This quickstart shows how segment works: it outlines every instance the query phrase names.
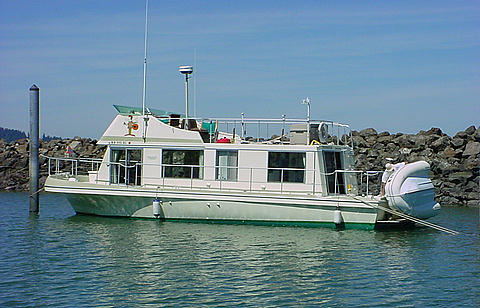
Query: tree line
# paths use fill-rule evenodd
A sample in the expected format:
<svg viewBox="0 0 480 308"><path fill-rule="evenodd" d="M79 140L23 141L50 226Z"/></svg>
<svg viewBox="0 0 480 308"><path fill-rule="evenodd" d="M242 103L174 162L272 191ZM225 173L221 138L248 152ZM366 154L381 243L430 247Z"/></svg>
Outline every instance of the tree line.
<svg viewBox="0 0 480 308"><path fill-rule="evenodd" d="M0 138L5 140L7 143L14 141L27 138L29 136L24 132L19 130L0 127ZM52 140L59 140L63 139L62 137L46 135L43 133L41 137L42 140L48 142Z"/></svg>

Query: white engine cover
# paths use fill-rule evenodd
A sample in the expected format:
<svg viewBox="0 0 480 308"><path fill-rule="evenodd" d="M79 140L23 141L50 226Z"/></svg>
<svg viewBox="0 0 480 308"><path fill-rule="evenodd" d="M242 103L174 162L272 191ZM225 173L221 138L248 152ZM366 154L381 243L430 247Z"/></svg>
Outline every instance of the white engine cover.
<svg viewBox="0 0 480 308"><path fill-rule="evenodd" d="M408 164L390 176L385 187L386 196L388 203L391 208L411 216L423 219L431 217L437 214L441 206L433 200L435 196L433 184L429 177L430 165L424 161L420 161Z"/></svg>

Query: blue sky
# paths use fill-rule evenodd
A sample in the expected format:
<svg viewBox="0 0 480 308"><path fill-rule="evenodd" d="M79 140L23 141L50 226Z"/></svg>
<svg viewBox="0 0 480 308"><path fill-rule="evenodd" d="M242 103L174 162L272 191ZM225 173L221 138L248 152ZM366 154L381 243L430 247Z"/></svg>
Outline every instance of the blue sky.
<svg viewBox="0 0 480 308"><path fill-rule="evenodd" d="M195 107L191 105L191 114L196 108L197 116L239 117L242 111L249 117L304 117L306 108L299 102L308 95L312 102L312 118L348 122L355 131L372 126L379 131L414 133L437 126L451 135L472 125L480 126L480 5L478 1L170 1L150 0L148 55L147 107L183 112L184 104L183 78L177 70L179 65L195 65ZM41 88L41 131L51 135L92 137L99 138L115 114L112 104L141 106L144 21L144 1L12 1L0 0L0 126L28 131L28 89L34 82Z"/></svg>

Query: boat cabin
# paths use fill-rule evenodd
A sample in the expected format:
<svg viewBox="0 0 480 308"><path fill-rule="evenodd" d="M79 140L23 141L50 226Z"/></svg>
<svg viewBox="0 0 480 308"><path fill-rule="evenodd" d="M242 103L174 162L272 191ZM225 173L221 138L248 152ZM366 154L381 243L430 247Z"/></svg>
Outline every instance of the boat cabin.
<svg viewBox="0 0 480 308"><path fill-rule="evenodd" d="M149 115L141 116L139 108L115 106L119 112L97 143L107 145L105 155L97 170L89 172L89 182L114 185L228 190L318 194L326 195L354 193L357 188L357 178L353 172L354 162L350 131L348 125L324 121L310 121L281 118L276 120L268 119L189 119L186 122L182 115L155 110L149 110ZM276 128L278 133L266 138ZM250 130L257 134L253 136L249 135Z"/></svg>

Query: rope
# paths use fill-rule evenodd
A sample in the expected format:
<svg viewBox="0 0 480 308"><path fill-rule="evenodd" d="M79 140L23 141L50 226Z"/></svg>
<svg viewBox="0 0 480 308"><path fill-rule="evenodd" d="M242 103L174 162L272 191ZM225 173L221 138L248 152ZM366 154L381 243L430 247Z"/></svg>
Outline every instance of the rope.
<svg viewBox="0 0 480 308"><path fill-rule="evenodd" d="M449 234L456 235L460 234L459 233L458 231L452 230L445 227L434 224L430 222L425 221L409 215L378 205L372 204L357 198L353 196L350 196L354 199L374 208L383 210L384 211L398 216L417 223Z"/></svg>
<svg viewBox="0 0 480 308"><path fill-rule="evenodd" d="M29 195L30 198L37 194L45 188L43 187L41 188L32 194Z"/></svg>

